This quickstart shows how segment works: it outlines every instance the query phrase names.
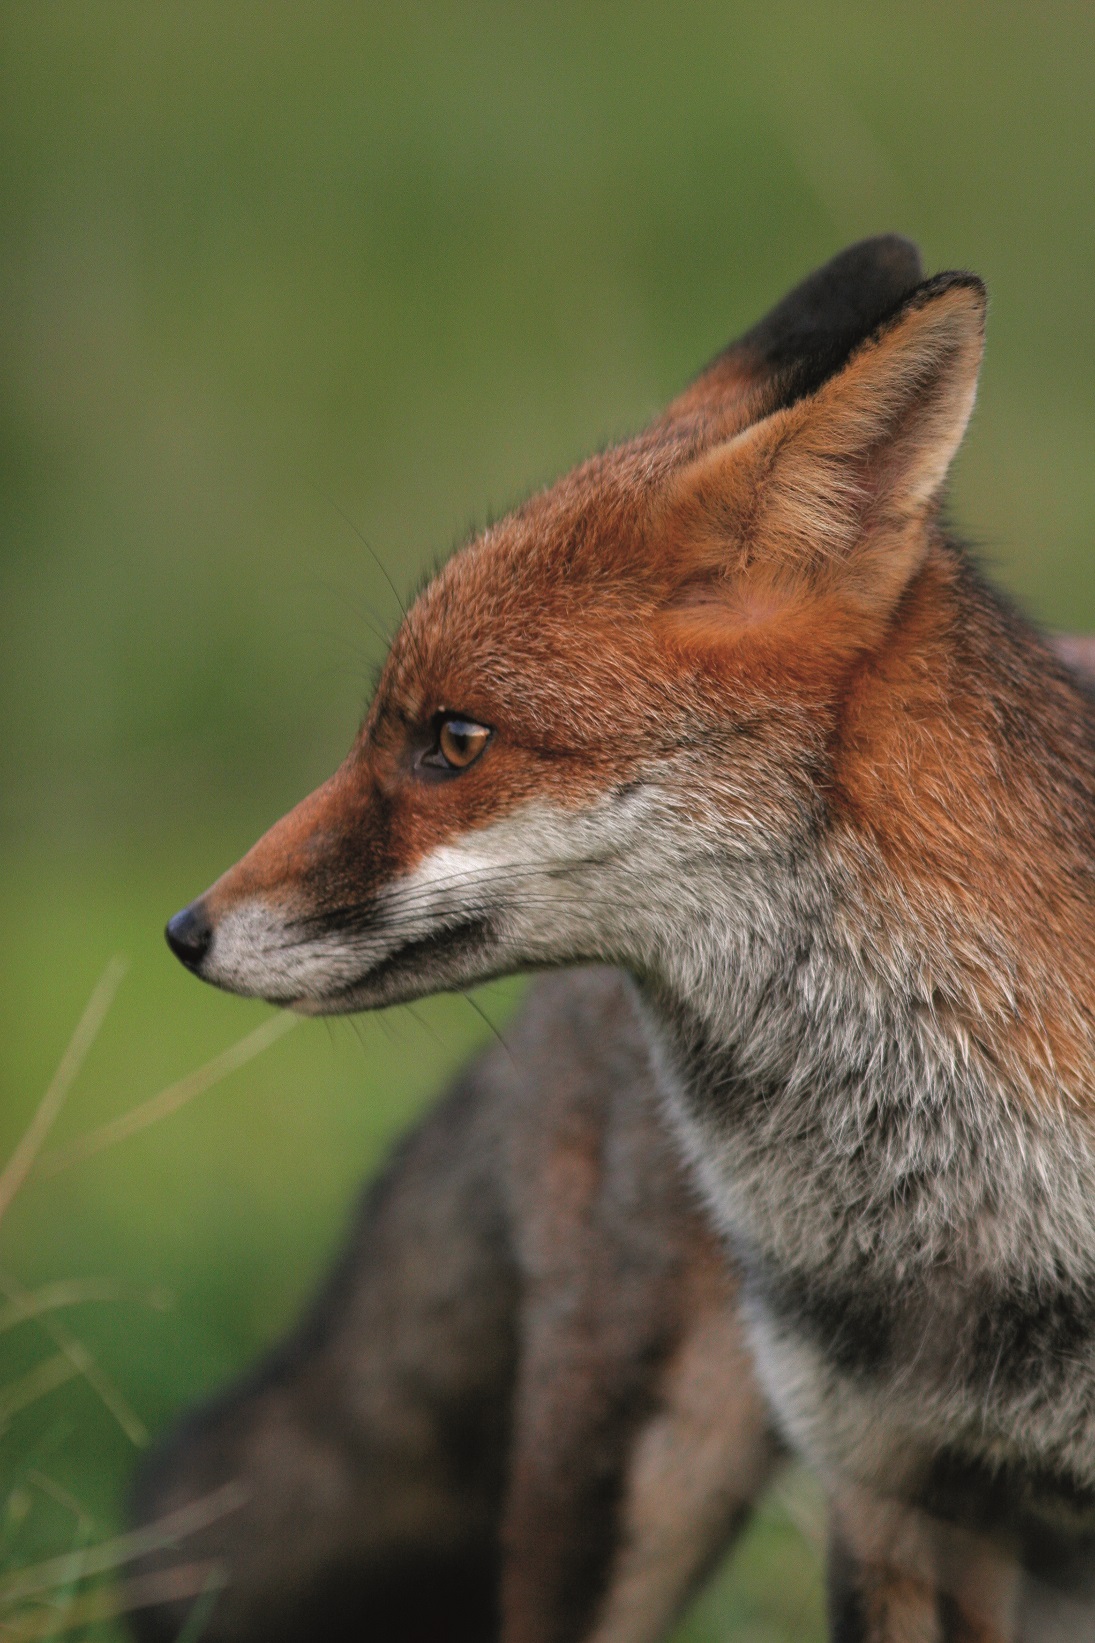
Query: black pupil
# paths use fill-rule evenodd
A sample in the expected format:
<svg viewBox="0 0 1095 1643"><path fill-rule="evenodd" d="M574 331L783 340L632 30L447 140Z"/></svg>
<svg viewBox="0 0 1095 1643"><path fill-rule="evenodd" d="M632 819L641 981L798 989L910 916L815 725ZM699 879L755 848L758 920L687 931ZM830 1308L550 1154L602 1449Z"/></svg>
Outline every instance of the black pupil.
<svg viewBox="0 0 1095 1643"><path fill-rule="evenodd" d="M451 720L446 723L446 737L450 750L457 760L466 759L473 753L478 736L478 727L462 720Z"/></svg>

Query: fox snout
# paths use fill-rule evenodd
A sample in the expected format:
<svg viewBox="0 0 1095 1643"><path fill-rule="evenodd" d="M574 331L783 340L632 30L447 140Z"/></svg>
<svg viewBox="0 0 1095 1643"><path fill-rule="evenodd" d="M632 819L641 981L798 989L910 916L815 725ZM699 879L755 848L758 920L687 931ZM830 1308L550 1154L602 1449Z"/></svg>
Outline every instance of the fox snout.
<svg viewBox="0 0 1095 1643"><path fill-rule="evenodd" d="M365 949L375 945L377 893L383 878L383 852L368 823L370 806L345 768L281 819L220 879L169 921L164 934L171 951L195 975L227 990L294 1006L339 992L367 966Z"/></svg>
<svg viewBox="0 0 1095 1643"><path fill-rule="evenodd" d="M164 933L171 950L193 974L226 990L286 1005L303 1013L341 1013L408 1001L426 993L463 988L528 965L552 965L603 947L606 916L590 872L600 875L612 904L625 905L624 885L603 880L614 834L626 820L615 806L598 822L589 812L567 815L541 806L525 806L493 823L449 837L410 861L395 856L386 817L367 807L344 834L318 826L315 795L299 807L309 828L299 848L285 848L286 834L303 827L295 811L278 824L224 877L170 920Z"/></svg>

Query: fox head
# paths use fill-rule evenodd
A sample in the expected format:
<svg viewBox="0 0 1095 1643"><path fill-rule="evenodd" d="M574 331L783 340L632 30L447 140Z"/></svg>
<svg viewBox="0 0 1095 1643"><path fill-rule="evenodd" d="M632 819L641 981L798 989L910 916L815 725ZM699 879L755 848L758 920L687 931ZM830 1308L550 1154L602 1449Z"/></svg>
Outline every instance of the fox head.
<svg viewBox="0 0 1095 1643"><path fill-rule="evenodd" d="M982 346L985 290L971 274L945 274L923 282L914 248L890 237L855 246L814 275L720 357L638 438L593 458L458 552L417 599L396 637L359 736L343 765L167 927L168 943L188 967L213 984L317 1014L362 1010L522 969L601 959L653 976L685 954L702 967L713 874L719 881L720 917L757 927L770 915L775 883L807 883L806 861L831 807L846 804L835 748L867 731L849 718L848 699L900 621L918 621L915 587L954 574L936 555L939 494L971 413Z"/></svg>

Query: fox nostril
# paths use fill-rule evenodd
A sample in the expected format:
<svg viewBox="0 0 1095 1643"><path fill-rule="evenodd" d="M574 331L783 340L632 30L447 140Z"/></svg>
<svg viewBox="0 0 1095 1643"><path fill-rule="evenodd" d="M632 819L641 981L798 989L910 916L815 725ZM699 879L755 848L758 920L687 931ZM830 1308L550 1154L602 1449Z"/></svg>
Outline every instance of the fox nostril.
<svg viewBox="0 0 1095 1643"><path fill-rule="evenodd" d="M186 967L197 972L211 945L213 933L212 926L200 902L195 902L172 917L165 928L165 937L172 951Z"/></svg>

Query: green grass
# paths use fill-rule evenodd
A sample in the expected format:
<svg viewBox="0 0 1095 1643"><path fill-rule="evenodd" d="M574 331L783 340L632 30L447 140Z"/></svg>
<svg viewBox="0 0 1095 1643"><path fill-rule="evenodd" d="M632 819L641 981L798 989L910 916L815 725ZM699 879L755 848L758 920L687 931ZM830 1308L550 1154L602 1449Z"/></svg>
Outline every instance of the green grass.
<svg viewBox="0 0 1095 1643"><path fill-rule="evenodd" d="M1095 149L1090 141L1095 17L1084 4L658 4L370 6L354 3L21 5L0 4L0 1012L0 1158L18 1139L97 978L116 951L131 967L57 1133L66 1142L187 1073L267 1017L191 983L162 948L161 923L332 766L349 740L398 604L357 535L364 534L402 590L467 530L604 439L639 425L702 361L803 272L854 236L896 227L920 239L931 266L970 265L988 277L993 301L983 395L955 483L954 512L1028 608L1060 625L1095 626L1091 369L1095 353ZM51 1180L30 1181L0 1227L0 1267L28 1288L59 1279L109 1278L129 1297L74 1307L70 1323L150 1430L229 1374L286 1322L334 1247L357 1183L485 1029L464 1002L442 999L412 1016L302 1027L178 1114ZM0 1437L0 1521L9 1564L115 1529L133 1448L81 1378L26 1406ZM816 1549L775 1506L685 1631L690 1640L799 1638L820 1624ZM0 1336L0 1385L9 1386L55 1349L30 1322Z"/></svg>

